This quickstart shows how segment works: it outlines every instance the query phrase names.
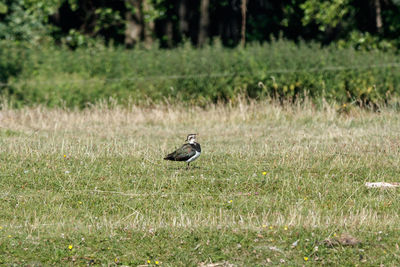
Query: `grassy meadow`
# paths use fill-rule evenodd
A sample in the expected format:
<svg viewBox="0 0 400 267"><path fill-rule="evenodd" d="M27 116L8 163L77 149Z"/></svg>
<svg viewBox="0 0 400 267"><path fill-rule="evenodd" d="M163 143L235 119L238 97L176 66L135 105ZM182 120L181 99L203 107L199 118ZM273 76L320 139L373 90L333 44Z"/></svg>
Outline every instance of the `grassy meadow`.
<svg viewBox="0 0 400 267"><path fill-rule="evenodd" d="M0 115L0 188L1 213L0 220L0 265L47 265L198 266L251 266L280 265L297 266L338 265L395 266L400 260L399 240L400 226L398 190L368 189L363 185L367 181L399 182L399 162L400 118L397 112L384 108L378 113L354 107L346 113L338 113L336 107L326 104L316 111L311 104L282 106L267 101L249 102L242 101L235 105L211 105L204 109L193 107L182 108L165 105L149 108L109 106L101 105L82 110L49 109L44 107L14 109L2 108ZM203 153L188 171L184 163L162 161L163 156L182 144L187 134L197 132Z"/></svg>

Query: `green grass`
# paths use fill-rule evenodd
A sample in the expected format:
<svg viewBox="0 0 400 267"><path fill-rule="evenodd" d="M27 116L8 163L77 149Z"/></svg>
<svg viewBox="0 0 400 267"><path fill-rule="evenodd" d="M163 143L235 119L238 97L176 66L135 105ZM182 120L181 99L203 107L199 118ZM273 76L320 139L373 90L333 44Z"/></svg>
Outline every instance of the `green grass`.
<svg viewBox="0 0 400 267"><path fill-rule="evenodd" d="M286 265L292 266L343 265L395 266L399 259L399 205L398 190L365 189L365 181L399 182L399 151L400 121L398 113L387 109L374 113L354 108L347 114L339 114L329 105L318 112L310 107L280 107L268 102L247 104L242 103L234 107L216 105L206 109L192 108L182 109L166 106L149 109L142 108L96 107L82 112L40 108L1 111L0 152L0 265L36 265L145 265L149 259L152 265L175 266L194 266L214 263L243 266ZM184 163L162 161L163 156L181 144L188 133L198 132L204 154L186 171ZM334 241L346 233L361 242L350 247L336 241L333 246L324 240Z"/></svg>

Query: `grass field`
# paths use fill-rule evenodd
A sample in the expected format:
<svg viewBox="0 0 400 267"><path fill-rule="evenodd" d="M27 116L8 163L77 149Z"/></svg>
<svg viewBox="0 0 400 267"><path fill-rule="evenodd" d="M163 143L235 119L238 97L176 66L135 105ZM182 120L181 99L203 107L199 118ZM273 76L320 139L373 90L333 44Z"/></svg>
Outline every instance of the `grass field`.
<svg viewBox="0 0 400 267"><path fill-rule="evenodd" d="M339 114L334 107L327 105L318 111L307 105L284 107L265 102L231 106L214 105L207 109L170 107L142 108L96 107L81 111L69 111L43 108L3 109L0 114L0 204L0 265L107 265L218 266L252 266L275 265L305 266L322 265L347 265L394 266L400 261L399 238L400 230L399 201L397 189L368 189L363 185L367 181L399 182L400 116L394 111L386 110L376 113L354 108L347 114ZM188 171L183 163L162 161L163 156L182 144L187 133L198 132L203 154Z"/></svg>

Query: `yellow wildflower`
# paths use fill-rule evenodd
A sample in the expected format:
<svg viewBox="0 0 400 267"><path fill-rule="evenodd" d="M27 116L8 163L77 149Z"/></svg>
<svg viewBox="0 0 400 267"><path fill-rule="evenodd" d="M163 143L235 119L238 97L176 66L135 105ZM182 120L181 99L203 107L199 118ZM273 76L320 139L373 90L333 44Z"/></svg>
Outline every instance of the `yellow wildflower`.
<svg viewBox="0 0 400 267"><path fill-rule="evenodd" d="M73 246L73 245L70 244L68 247L69 250L72 250Z"/></svg>
<svg viewBox="0 0 400 267"><path fill-rule="evenodd" d="M66 155L64 153L63 157L66 158Z"/></svg>
<svg viewBox="0 0 400 267"><path fill-rule="evenodd" d="M284 230L288 230L288 227L286 226L285 225Z"/></svg>
<svg viewBox="0 0 400 267"><path fill-rule="evenodd" d="M265 176L267 173L265 170L264 172L261 173Z"/></svg>
<svg viewBox="0 0 400 267"><path fill-rule="evenodd" d="M304 261L308 261L308 257L304 257Z"/></svg>
<svg viewBox="0 0 400 267"><path fill-rule="evenodd" d="M157 261L155 261L155 264L158 265L160 263Z"/></svg>
<svg viewBox="0 0 400 267"><path fill-rule="evenodd" d="M229 203L232 203L233 201L234 200L229 200Z"/></svg>

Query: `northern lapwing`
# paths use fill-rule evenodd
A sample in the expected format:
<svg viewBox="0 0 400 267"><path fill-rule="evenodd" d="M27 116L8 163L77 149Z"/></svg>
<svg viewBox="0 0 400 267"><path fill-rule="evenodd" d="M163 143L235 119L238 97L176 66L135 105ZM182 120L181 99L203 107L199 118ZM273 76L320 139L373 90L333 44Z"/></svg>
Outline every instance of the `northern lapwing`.
<svg viewBox="0 0 400 267"><path fill-rule="evenodd" d="M181 146L180 148L173 152L167 155L164 159L165 160L178 161L183 161L187 162L187 167L189 167L190 162L194 161L195 160L200 156L201 152L201 148L200 144L196 142L196 134L189 134L186 139L186 143Z"/></svg>

